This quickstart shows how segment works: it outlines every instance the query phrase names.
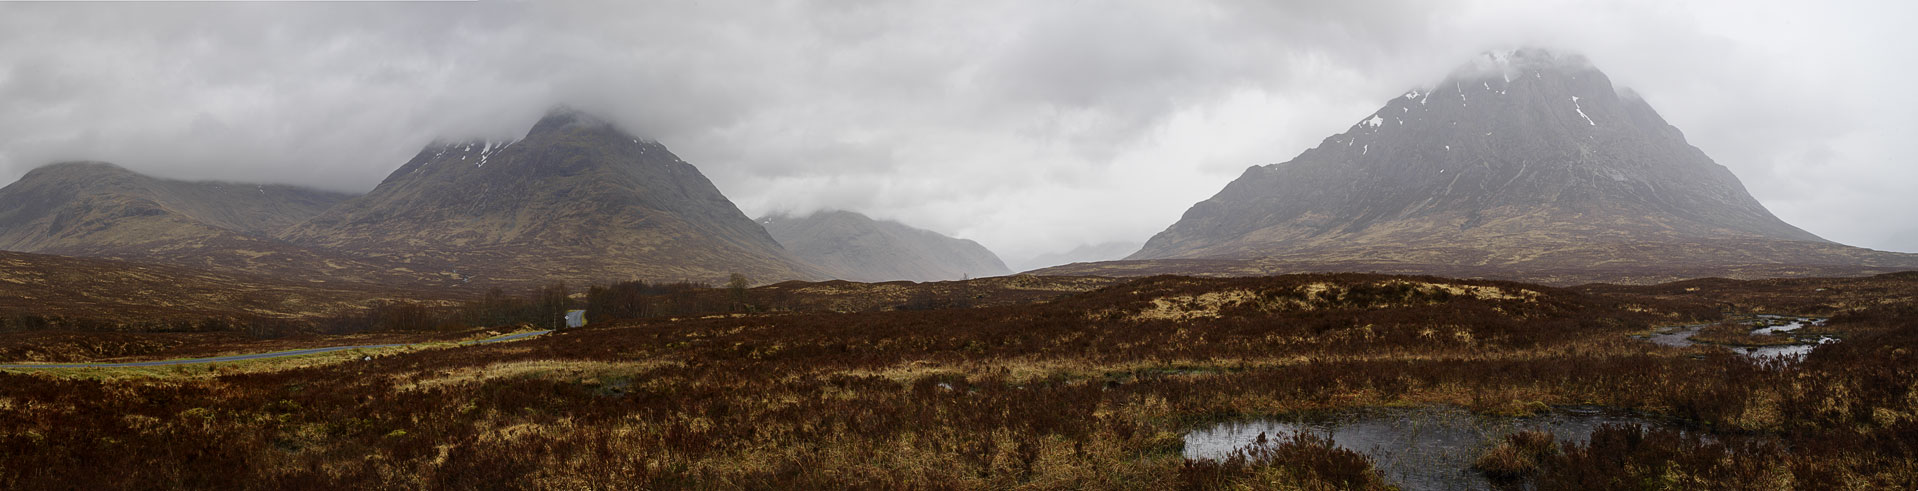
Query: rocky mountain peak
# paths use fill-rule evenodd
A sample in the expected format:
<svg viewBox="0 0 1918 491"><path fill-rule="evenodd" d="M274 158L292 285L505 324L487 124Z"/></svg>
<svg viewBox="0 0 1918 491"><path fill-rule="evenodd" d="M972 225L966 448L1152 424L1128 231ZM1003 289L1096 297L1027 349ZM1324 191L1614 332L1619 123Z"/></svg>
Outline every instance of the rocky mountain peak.
<svg viewBox="0 0 1918 491"><path fill-rule="evenodd" d="M1818 237L1778 220L1749 194L1735 176L1691 145L1641 98L1621 95L1607 77L1582 56L1530 48L1482 54L1430 87L1410 90L1289 162L1253 167L1214 197L1193 206L1180 221L1152 239L1133 259L1247 257L1394 247L1447 248L1472 261L1575 244L1725 240L1824 242Z"/></svg>
<svg viewBox="0 0 1918 491"><path fill-rule="evenodd" d="M698 170L655 141L641 139L592 114L560 106L547 114L520 140L439 143L426 147L367 195L348 202L282 234L288 241L449 270L510 284L551 277L586 283L636 279L723 281L732 272L763 280L818 278L824 276L788 256L764 229L747 217Z"/></svg>

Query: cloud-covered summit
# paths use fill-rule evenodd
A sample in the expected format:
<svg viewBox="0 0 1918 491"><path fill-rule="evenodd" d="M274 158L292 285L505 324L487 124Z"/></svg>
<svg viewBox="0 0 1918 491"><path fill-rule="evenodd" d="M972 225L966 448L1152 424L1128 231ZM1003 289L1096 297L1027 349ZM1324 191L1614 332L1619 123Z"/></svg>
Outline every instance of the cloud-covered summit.
<svg viewBox="0 0 1918 491"><path fill-rule="evenodd" d="M1809 10L1788 2L1391 2L1365 3L1205 1L1199 2L1034 3L1030 2L756 2L0 3L0 181L10 182L45 162L99 159L167 178L276 182L363 193L435 138L511 141L558 103L589 109L634 134L658 140L696 163L749 215L845 208L975 239L1013 258L1095 243L1145 239L1250 165L1283 161L1372 110L1378 101L1437 78L1478 52L1508 46L1543 46L1583 52L1622 85L1634 87L1695 143L1745 180L1755 196L1785 219L1835 241L1917 251L1918 197L1901 189L1918 177L1903 157L1917 152L1918 114L1890 109L1918 104L1911 68L1894 61L1918 57L1918 49L1899 41L1914 6L1840 2Z"/></svg>

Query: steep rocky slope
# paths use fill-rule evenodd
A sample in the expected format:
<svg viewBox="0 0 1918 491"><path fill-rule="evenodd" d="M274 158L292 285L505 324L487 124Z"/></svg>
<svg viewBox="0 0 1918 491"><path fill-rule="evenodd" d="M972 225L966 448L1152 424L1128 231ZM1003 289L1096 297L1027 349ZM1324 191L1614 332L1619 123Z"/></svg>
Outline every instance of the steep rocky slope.
<svg viewBox="0 0 1918 491"><path fill-rule="evenodd" d="M493 284L524 285L557 280L579 284L638 279L720 281L737 272L759 281L824 278L825 274L793 258L757 224L743 214L692 165L676 157L661 144L628 134L610 123L573 110L557 109L540 121L520 141L443 143L427 147L369 192L284 231L280 237L294 243L403 264L412 270L453 272L465 280Z"/></svg>
<svg viewBox="0 0 1918 491"><path fill-rule="evenodd" d="M1466 273L1535 279L1646 281L1698 275L1766 275L1850 269L1860 275L1918 267L1918 255L1877 252L1835 244L1779 220L1754 199L1732 173L1692 146L1641 97L1616 87L1584 58L1531 49L1488 54L1462 67L1434 87L1411 90L1288 162L1251 168L1216 195L1197 204L1128 259L1199 261L1110 267L1154 272L1226 270L1259 274L1303 270L1338 270ZM1084 275L1104 266L1059 269L1058 273Z"/></svg>

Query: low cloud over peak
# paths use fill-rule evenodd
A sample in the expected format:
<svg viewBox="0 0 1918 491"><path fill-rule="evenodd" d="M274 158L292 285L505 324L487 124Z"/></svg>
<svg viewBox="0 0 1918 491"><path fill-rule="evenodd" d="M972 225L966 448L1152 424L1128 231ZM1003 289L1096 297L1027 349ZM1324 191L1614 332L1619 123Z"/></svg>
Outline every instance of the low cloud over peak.
<svg viewBox="0 0 1918 491"><path fill-rule="evenodd" d="M806 2L90 3L0 3L0 181L11 182L36 166L62 160L101 160L160 177L301 184L340 191L365 191L432 140L515 139L557 103L577 107L666 145L707 174L749 215L834 208L859 211L978 241L1010 257L1028 257L1087 244L1144 240L1252 165L1285 161L1410 88L1431 84L1486 50L1528 45L1585 55L1622 87L1631 87L1784 219L1835 241L1918 252L1918 199L1899 186L1918 179L1902 157L1917 152L1918 115L1898 109L1918 102L1905 60L1918 57L1899 34L1913 7L1841 3L1810 9L1786 2L1528 2L1343 4L1221 1L1200 2Z"/></svg>

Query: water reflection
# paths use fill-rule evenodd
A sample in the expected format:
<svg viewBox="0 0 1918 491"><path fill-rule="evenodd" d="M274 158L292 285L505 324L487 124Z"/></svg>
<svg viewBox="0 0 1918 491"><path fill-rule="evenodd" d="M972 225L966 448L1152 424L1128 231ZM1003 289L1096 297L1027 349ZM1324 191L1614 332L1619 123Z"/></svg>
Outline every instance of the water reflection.
<svg viewBox="0 0 1918 491"><path fill-rule="evenodd" d="M1734 352L1754 358L1768 358L1777 357L1792 360L1801 360L1809 353L1819 345L1825 344L1837 341L1835 338L1820 336L1814 344L1798 344L1775 346L1753 347L1729 347Z"/></svg>
<svg viewBox="0 0 1918 491"><path fill-rule="evenodd" d="M1549 431L1562 441L1586 442L1600 424L1655 425L1657 421L1588 407L1570 407L1531 417L1501 417L1476 415L1462 409L1442 407L1437 408L1366 408L1308 417L1223 423L1185 435L1184 456L1193 459L1220 459L1253 443L1262 432L1270 440L1285 440L1301 432L1327 437L1334 445L1367 455L1385 479L1406 489L1489 489L1491 483L1470 467L1477 456L1513 432L1529 430Z"/></svg>
<svg viewBox="0 0 1918 491"><path fill-rule="evenodd" d="M1758 318L1769 323L1775 323L1779 325L1772 325L1754 330L1751 334L1760 335L1769 335L1794 331L1806 326L1822 326L1827 319L1819 319L1761 314Z"/></svg>

